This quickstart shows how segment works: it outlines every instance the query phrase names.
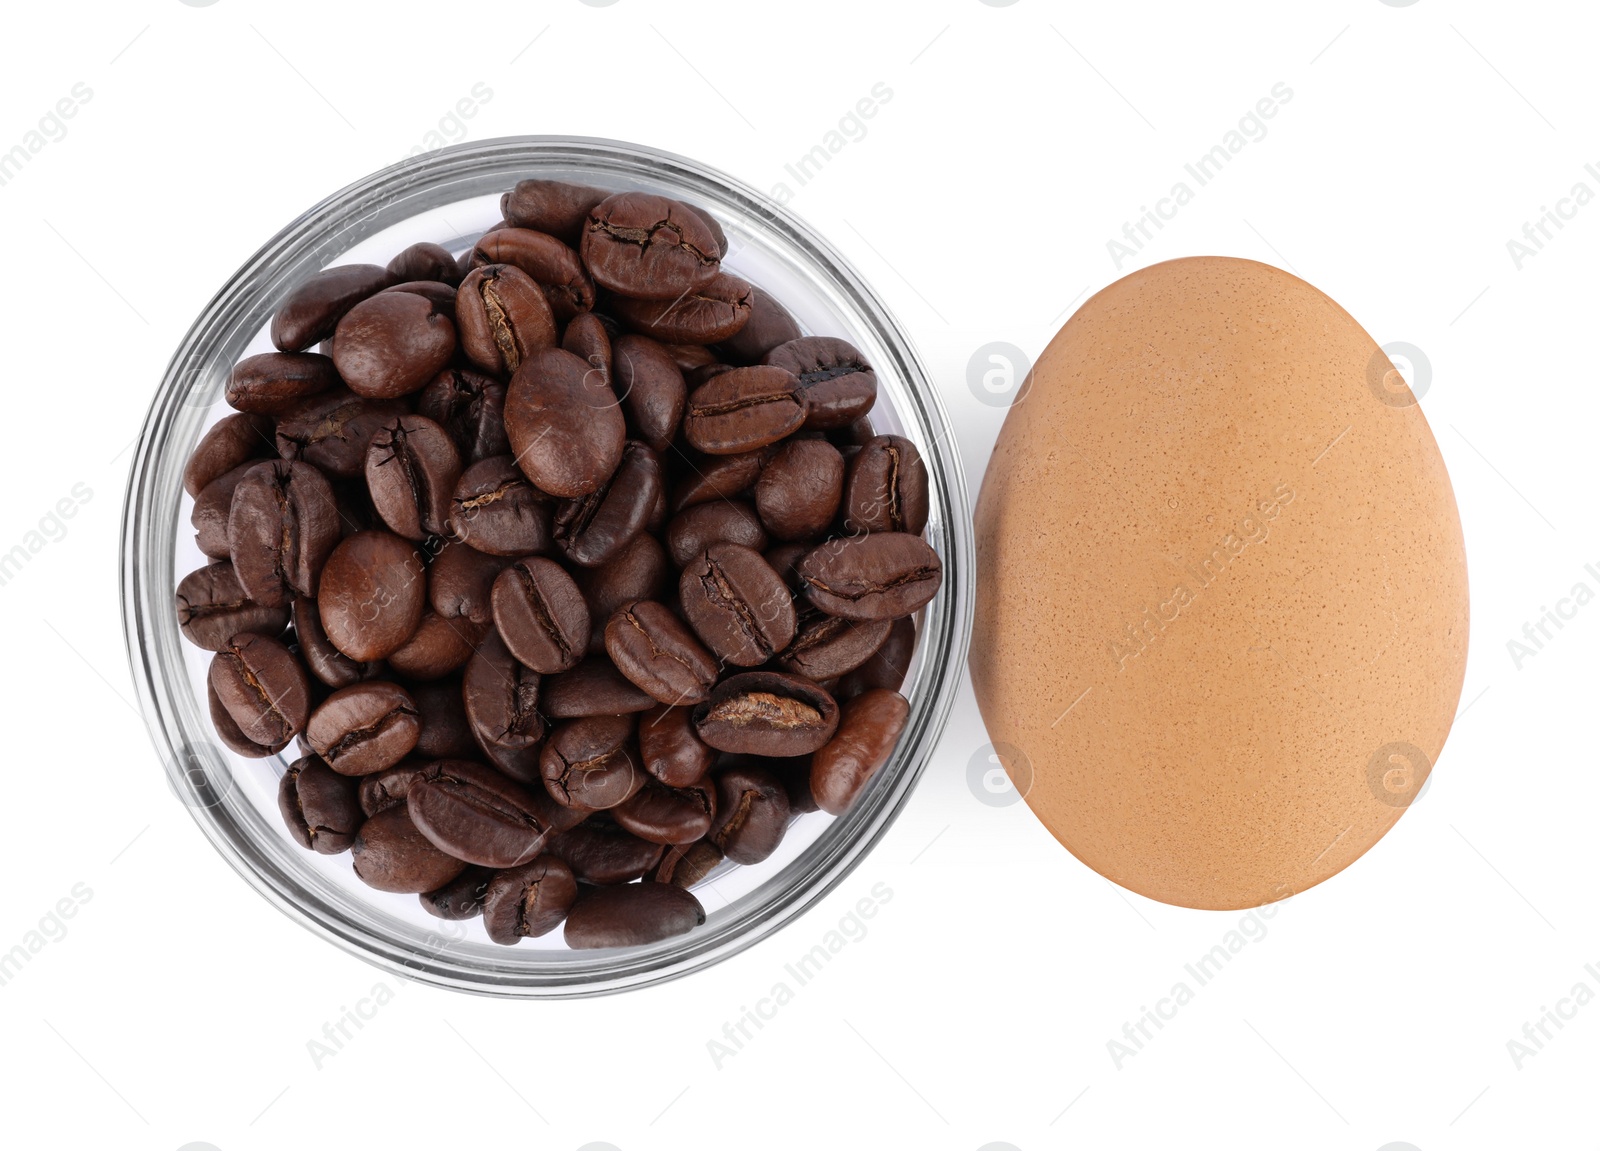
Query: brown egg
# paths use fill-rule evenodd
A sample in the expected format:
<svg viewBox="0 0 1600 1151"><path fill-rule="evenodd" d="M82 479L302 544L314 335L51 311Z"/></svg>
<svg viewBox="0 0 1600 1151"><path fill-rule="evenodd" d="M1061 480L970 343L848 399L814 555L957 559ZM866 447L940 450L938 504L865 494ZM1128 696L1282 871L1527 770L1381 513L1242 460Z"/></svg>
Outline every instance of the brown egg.
<svg viewBox="0 0 1600 1151"><path fill-rule="evenodd" d="M1036 814L1071 852L1109 879L1154 899L1196 908L1238 909L1273 901L1328 879L1375 845L1414 800L1445 741L1461 692L1469 629L1464 541L1446 468L1420 407L1375 341L1336 303L1294 275L1252 261L1205 256L1162 263L1120 279L1086 302L1048 346L1000 433L976 509L978 588L970 666L980 709L999 755Z"/></svg>

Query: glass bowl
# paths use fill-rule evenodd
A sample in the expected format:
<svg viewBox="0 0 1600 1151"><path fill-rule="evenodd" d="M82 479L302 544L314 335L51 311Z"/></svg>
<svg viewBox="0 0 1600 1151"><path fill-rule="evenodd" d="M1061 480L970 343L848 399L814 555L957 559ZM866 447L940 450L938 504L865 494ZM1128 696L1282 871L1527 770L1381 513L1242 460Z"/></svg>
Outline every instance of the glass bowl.
<svg viewBox="0 0 1600 1151"><path fill-rule="evenodd" d="M858 273L810 227L753 189L694 161L642 146L600 139L530 136L454 146L389 167L328 197L269 240L212 299L177 348L142 428L124 506L121 577L126 643L143 714L172 788L217 850L257 891L292 918L345 950L403 976L443 987L504 996L567 997L612 992L667 980L713 964L779 929L838 884L882 836L906 800L935 747L959 681L971 624L972 552L962 474L946 415L904 331ZM271 349L266 326L290 287L326 265L355 262L383 263L415 240L433 240L460 254L500 218L499 196L524 177L565 179L614 190L645 189L703 206L718 218L730 239L724 266L784 301L806 332L847 338L875 365L880 385L873 426L911 438L928 464L931 509L926 536L945 566L942 589L919 615L916 654L903 690L910 702L909 720L893 756L845 815L798 814L778 851L760 866L719 868L693 889L708 912L703 927L647 947L567 951L558 932L509 947L490 943L478 919L453 923L428 916L415 896L377 893L355 878L347 855L323 856L302 849L289 838L277 810L277 785L294 752L258 761L240 758L220 745L211 731L204 684L210 655L182 639L174 612L175 579L207 562L192 541L181 470L203 431L229 410L222 397L231 367L242 356Z"/></svg>

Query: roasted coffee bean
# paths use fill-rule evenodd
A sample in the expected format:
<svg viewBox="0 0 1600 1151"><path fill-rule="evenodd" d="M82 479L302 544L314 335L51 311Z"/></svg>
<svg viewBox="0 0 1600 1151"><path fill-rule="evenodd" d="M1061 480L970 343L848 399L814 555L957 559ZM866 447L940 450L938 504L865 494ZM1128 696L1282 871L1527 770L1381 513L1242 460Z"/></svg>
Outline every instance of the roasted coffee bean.
<svg viewBox="0 0 1600 1151"><path fill-rule="evenodd" d="M686 440L698 450L713 455L729 455L747 452L776 442L800 428L806 419L807 401L796 377L784 369L773 367L749 367L721 373L699 387L689 395L682 427Z"/></svg>
<svg viewBox="0 0 1600 1151"><path fill-rule="evenodd" d="M563 921L578 895L578 884L571 869L562 860L547 853L527 864L496 874L488 884L482 907L485 928L492 942L507 945L514 944L523 938L539 937L553 930Z"/></svg>
<svg viewBox="0 0 1600 1151"><path fill-rule="evenodd" d="M304 399L339 386L341 380L333 362L329 357L309 352L291 353L273 352L247 357L234 367L226 393L227 403L242 412L276 415L288 411Z"/></svg>
<svg viewBox="0 0 1600 1151"><path fill-rule="evenodd" d="M839 720L838 708L832 697L815 683L791 674L758 671L738 674L722 681L713 689L708 700L695 708L693 720L697 735L710 746L721 751L769 756L794 756L814 751L831 739Z"/></svg>
<svg viewBox="0 0 1600 1151"><path fill-rule="evenodd" d="M719 771L713 777L716 793L716 814L706 838L735 863L750 865L763 861L775 850L787 830L790 812L787 792L775 774L760 767L746 764Z"/></svg>
<svg viewBox="0 0 1600 1151"><path fill-rule="evenodd" d="M429 565L427 582L429 604L437 614L446 619L463 619L475 624L487 625L492 622L492 588L495 580L508 564L508 559L483 553L461 543L451 542L445 544Z"/></svg>
<svg viewBox="0 0 1600 1151"><path fill-rule="evenodd" d="M670 884L641 882L609 886L595 886L582 890L568 914L564 931L564 940L572 949L593 949L645 945L686 933L705 922L705 912L697 899L686 890Z"/></svg>
<svg viewBox="0 0 1600 1151"><path fill-rule="evenodd" d="M547 348L530 356L515 373L507 392L505 418L510 442L518 465L539 489L560 498L576 498L598 490L614 472L622 458L626 429L622 410L606 379L581 358L558 348Z"/></svg>
<svg viewBox="0 0 1600 1151"><path fill-rule="evenodd" d="M527 556L514 562L498 575L491 592L492 613L504 645L518 661L542 674L553 674L575 666L585 653L590 627L589 609L577 584L559 564L541 557Z"/></svg>
<svg viewBox="0 0 1600 1151"><path fill-rule="evenodd" d="M877 382L875 374L859 351L846 341L832 337L810 336L795 339L772 349L763 358L762 363L786 369L797 377L807 400L808 411L804 426L815 429L843 428L870 411L876 402Z"/></svg>
<svg viewBox="0 0 1600 1151"><path fill-rule="evenodd" d="M942 579L942 565L936 553L921 537L896 531L833 539L814 549L801 563L798 572L806 584L806 594L814 605L829 614L857 620L890 619L911 614L929 602L937 592Z"/></svg>
<svg viewBox="0 0 1600 1151"><path fill-rule="evenodd" d="M747 365L761 363L765 355L777 346L800 338L802 334L798 324L784 306L771 293L752 287L750 317L741 329L721 344L721 351L732 361Z"/></svg>
<svg viewBox="0 0 1600 1151"><path fill-rule="evenodd" d="M288 768L281 780L278 795L279 809L291 836L299 845L321 854L337 854L348 849L365 818L357 798L357 786L355 781L335 773L316 756L307 756L298 760Z"/></svg>
<svg viewBox="0 0 1600 1151"><path fill-rule="evenodd" d="M302 660L313 677L326 686L337 689L381 676L387 667L382 661L357 662L338 650L329 640L322 626L319 609L315 600L305 597L295 597L292 608L295 639Z"/></svg>
<svg viewBox="0 0 1600 1151"><path fill-rule="evenodd" d="M418 627L424 608L426 584L421 558L412 544L389 532L362 531L346 538L335 548L325 564L317 592L318 613L328 639L340 652L361 663L385 658L405 643Z"/></svg>
<svg viewBox="0 0 1600 1151"><path fill-rule="evenodd" d="M306 740L328 766L342 775L361 776L392 767L410 754L417 742L422 726L411 695L397 684L386 681L368 681L337 690L313 711L306 726Z"/></svg>
<svg viewBox="0 0 1600 1151"><path fill-rule="evenodd" d="M195 498L190 519L195 531L195 543L202 553L213 559L227 560L231 553L231 544L228 533L228 522L233 493L239 482L258 461L249 461L211 481Z"/></svg>
<svg viewBox="0 0 1600 1151"><path fill-rule="evenodd" d="M419 830L438 848L466 862L494 868L519 867L537 856L550 829L539 816L539 807L533 797L522 787L492 769L472 761L448 760L431 762L409 786L406 807Z"/></svg>
<svg viewBox="0 0 1600 1151"><path fill-rule="evenodd" d="M612 379L612 347L610 335L602 318L591 312L583 312L573 318L564 331L561 345L562 349L577 356L588 364L592 370L600 372L609 384Z"/></svg>
<svg viewBox="0 0 1600 1151"><path fill-rule="evenodd" d="M474 268L489 265L511 265L524 272L543 289L554 320L562 323L592 309L595 303L595 286L576 251L555 237L536 230L508 226L485 234L472 249L471 258Z"/></svg>
<svg viewBox="0 0 1600 1151"><path fill-rule="evenodd" d="M755 508L768 531L777 540L808 540L822 536L833 522L839 509L844 481L845 463L838 449L824 440L797 439L785 443L766 465L754 489Z"/></svg>
<svg viewBox="0 0 1600 1151"><path fill-rule="evenodd" d="M424 280L400 283L385 289L384 293L402 292L420 296L428 300L437 312L455 322L456 289L453 285L441 282Z"/></svg>
<svg viewBox="0 0 1600 1151"><path fill-rule="evenodd" d="M490 883L498 873L491 869L474 866L470 866L452 881L433 891L419 894L419 901L424 911L440 919L458 921L474 918L482 912Z"/></svg>
<svg viewBox="0 0 1600 1151"><path fill-rule="evenodd" d="M712 826L716 811L716 794L710 779L682 788L670 788L651 778L632 796L611 810L612 817L620 827L647 841L664 844L684 844L693 842L705 836Z"/></svg>
<svg viewBox="0 0 1600 1151"><path fill-rule="evenodd" d="M393 893L418 894L439 889L456 878L466 869L467 863L439 849L416 826L405 803L385 807L369 818L357 832L351 849L353 868L358 878L375 889Z"/></svg>
<svg viewBox="0 0 1600 1151"><path fill-rule="evenodd" d="M458 284L460 276L455 257L445 248L435 243L427 242L417 242L404 249L389 262L386 269L398 282L419 281L434 281L450 285Z"/></svg>
<svg viewBox="0 0 1600 1151"><path fill-rule="evenodd" d="M604 628L616 610L625 604L640 599L662 599L668 592L672 575L669 559L655 535L646 532L638 535L609 563L597 569L579 569L573 573L589 607L591 626L588 647L589 654L604 653Z"/></svg>
<svg viewBox="0 0 1600 1151"><path fill-rule="evenodd" d="M288 623L289 608L283 605L267 606L252 601L240 585L231 563L225 561L211 564L190 573L179 583L175 597L179 624L186 638L204 650L218 652L226 649L234 636L251 632L277 637Z"/></svg>
<svg viewBox="0 0 1600 1151"><path fill-rule="evenodd" d="M633 747L634 721L632 715L607 715L575 719L554 728L541 755L541 768L547 791L561 806L597 810L612 809L637 791L645 779Z"/></svg>
<svg viewBox="0 0 1600 1151"><path fill-rule="evenodd" d="M554 180L529 179L518 182L514 189L501 198L501 211L510 225L535 229L549 234L573 245L580 241L590 210L606 198L607 193L600 189Z"/></svg>
<svg viewBox="0 0 1600 1151"><path fill-rule="evenodd" d="M373 774L361 777L358 781L357 795L362 810L369 818L381 811L397 805L403 806L411 783L428 764L424 760L407 760L395 766Z"/></svg>
<svg viewBox="0 0 1600 1151"><path fill-rule="evenodd" d="M657 702L624 676L606 655L590 655L570 670L549 677L544 686L542 705L545 714L552 719L580 718L590 716L631 714L647 710Z"/></svg>
<svg viewBox="0 0 1600 1151"><path fill-rule="evenodd" d="M915 649L916 626L910 618L904 617L892 622L887 638L875 653L858 668L844 675L840 682L836 698L842 701L857 696L873 688L884 688L898 692L905 680Z"/></svg>
<svg viewBox="0 0 1600 1151"><path fill-rule="evenodd" d="M402 292L378 294L358 303L340 319L332 343L332 357L340 375L352 392L369 399L391 399L418 391L447 366L457 347L456 326L450 315L425 296Z"/></svg>
<svg viewBox="0 0 1600 1151"><path fill-rule="evenodd" d="M207 688L208 710L214 731L223 744L240 757L256 759L269 757L276 754L289 744L291 736L275 744L259 744L246 737L227 710L208 677Z"/></svg>
<svg viewBox="0 0 1600 1151"><path fill-rule="evenodd" d="M694 505L739 497L753 486L761 474L769 449L760 449L750 452L725 456L684 456L683 476L673 490L669 509L674 515Z"/></svg>
<svg viewBox="0 0 1600 1151"><path fill-rule="evenodd" d="M276 429L277 450L284 459L301 461L316 466L331 478L352 479L363 476L368 443L375 432L386 422L405 414L405 404L394 400L376 401L366 400L342 388L306 399L279 418Z"/></svg>
<svg viewBox="0 0 1600 1151"><path fill-rule="evenodd" d="M420 728L414 754L423 760L473 758L480 754L467 720L462 697L461 677L451 676L443 679L410 684L407 689L413 700Z"/></svg>
<svg viewBox="0 0 1600 1151"><path fill-rule="evenodd" d="M222 418L203 435L186 464L183 477L184 490L192 497L197 497L212 482L252 460L275 455L274 422L268 416L246 413L234 413Z"/></svg>
<svg viewBox="0 0 1600 1151"><path fill-rule="evenodd" d="M805 755L793 757L762 757L759 764L773 773L784 787L788 797L791 813L800 814L819 810L816 800L810 789L810 774L813 755ZM735 762L748 757L728 757ZM732 766L731 762L725 761L725 766Z"/></svg>
<svg viewBox="0 0 1600 1151"><path fill-rule="evenodd" d="M844 494L844 527L848 533L899 532L920 535L926 526L929 510L928 477L919 452L911 441L896 435L881 435L869 440L850 461Z"/></svg>
<svg viewBox="0 0 1600 1151"><path fill-rule="evenodd" d="M452 496L447 534L478 551L499 556L530 555L550 547L553 503L529 481L508 454L481 460L464 470Z"/></svg>
<svg viewBox="0 0 1600 1151"><path fill-rule="evenodd" d="M768 545L768 537L757 513L749 503L733 500L719 500L694 505L677 514L667 525L666 542L670 558L678 567L688 567L711 546L724 543L742 546L759 552Z"/></svg>
<svg viewBox="0 0 1600 1151"><path fill-rule="evenodd" d="M213 656L208 675L209 684L245 739L260 745L279 748L305 727L310 709L310 687L301 663L280 640L259 634L239 634Z"/></svg>
<svg viewBox="0 0 1600 1151"><path fill-rule="evenodd" d="M797 621L791 592L774 569L755 550L738 544L718 543L711 545L683 569L679 583L679 601L685 616L695 633L720 660L736 666L751 667L761 665L786 648L794 637Z"/></svg>
<svg viewBox="0 0 1600 1151"><path fill-rule="evenodd" d="M762 555L784 581L791 591L797 594L803 591L805 585L798 575L797 566L814 547L808 543L789 543L769 548Z"/></svg>
<svg viewBox="0 0 1600 1151"><path fill-rule="evenodd" d="M717 662L682 621L663 603L645 600L626 605L613 614L606 628L606 649L617 669L629 680L658 702L676 705L697 703L706 698L718 675Z"/></svg>
<svg viewBox="0 0 1600 1151"><path fill-rule="evenodd" d="M620 337L614 345L612 359L616 390L639 438L659 452L667 451L677 434L686 405L687 391L683 374L668 352L660 343L647 337L631 334Z"/></svg>
<svg viewBox="0 0 1600 1151"><path fill-rule="evenodd" d="M366 263L327 268L305 280L291 292L274 316L271 326L272 343L281 351L292 352L302 351L333 335L339 321L356 304L396 282L399 278L387 269Z"/></svg>
<svg viewBox="0 0 1600 1151"><path fill-rule="evenodd" d="M716 343L730 338L742 328L749 318L752 286L740 278L721 272L704 286L685 293L676 294L669 300L616 298L611 306L618 319L633 330L667 344L702 344Z"/></svg>
<svg viewBox="0 0 1600 1151"><path fill-rule="evenodd" d="M590 209L580 247L583 260L597 283L622 296L640 300L672 301L710 283L718 274L722 249L702 216L684 204L645 192L622 192L607 197Z"/></svg>
<svg viewBox="0 0 1600 1151"><path fill-rule="evenodd" d="M848 701L842 706L837 734L813 755L810 781L812 790L820 809L837 816L847 810L877 771L887 762L905 725L909 712L909 702L896 692L885 689L872 689Z"/></svg>
<svg viewBox="0 0 1600 1151"><path fill-rule="evenodd" d="M776 656L774 663L782 670L801 675L818 682L842 676L866 663L889 637L892 624L889 620L854 621L828 615L808 605L799 613L799 622L793 641Z"/></svg>
<svg viewBox="0 0 1600 1151"><path fill-rule="evenodd" d="M719 357L711 348L697 344L676 344L664 343L663 346L683 373L687 382L691 375L720 363Z"/></svg>
<svg viewBox="0 0 1600 1151"><path fill-rule="evenodd" d="M304 463L268 460L251 467L235 487L229 510L230 557L240 584L255 602L268 606L286 606L292 594L314 595L322 568L339 539L339 516L331 486L318 470Z"/></svg>
<svg viewBox="0 0 1600 1151"><path fill-rule="evenodd" d="M386 525L398 535L417 541L445 532L453 494L462 470L460 455L453 441L441 426L424 416L406 415L382 425L372 437L366 454L365 474L373 506Z"/></svg>
<svg viewBox="0 0 1600 1151"><path fill-rule="evenodd" d="M642 839L620 828L604 812L586 818L580 823L546 840L545 855L559 858L567 862L577 879L589 884L619 884L638 879L657 866L662 857L663 845Z"/></svg>
<svg viewBox="0 0 1600 1151"><path fill-rule="evenodd" d="M639 441L626 441L619 465L609 480L589 494L558 503L553 511L551 534L555 545L571 562L589 568L601 566L615 557L643 530L666 490L661 459L653 449Z"/></svg>
<svg viewBox="0 0 1600 1151"><path fill-rule="evenodd" d="M463 678L463 702L472 733L486 753L493 749L508 752L536 752L545 734L545 725L538 708L541 683L540 676L514 659L495 632L490 632L466 665Z"/></svg>
<svg viewBox="0 0 1600 1151"><path fill-rule="evenodd" d="M734 370L737 365L727 364L719 361L698 366L687 372L685 378L688 386L691 390L696 388L718 375Z"/></svg>
<svg viewBox="0 0 1600 1151"><path fill-rule="evenodd" d="M424 387L416 399L416 413L437 422L451 437L465 463L470 464L488 458L507 454L510 450L503 419L505 385L483 374L463 368L446 368Z"/></svg>
<svg viewBox="0 0 1600 1151"><path fill-rule="evenodd" d="M457 618L445 618L430 610L424 612L416 629L403 645L389 655L386 662L394 673L413 680L427 681L438 679L462 668L475 650L490 625Z"/></svg>
<svg viewBox="0 0 1600 1151"><path fill-rule="evenodd" d="M666 786L676 788L692 786L704 778L714 764L716 753L697 736L692 723L692 707L659 705L640 716L638 726L638 742L642 764L647 772Z"/></svg>
<svg viewBox="0 0 1600 1151"><path fill-rule="evenodd" d="M667 846L660 861L648 874L648 879L655 882L671 884L686 889L691 888L705 878L723 862L723 854L715 845L705 840L689 844Z"/></svg>
<svg viewBox="0 0 1600 1151"><path fill-rule="evenodd" d="M557 326L543 289L522 270L506 264L491 264L477 267L463 279L458 290L456 318L463 352L478 369L505 377L514 373L525 360L542 350L552 349L557 343Z"/></svg>

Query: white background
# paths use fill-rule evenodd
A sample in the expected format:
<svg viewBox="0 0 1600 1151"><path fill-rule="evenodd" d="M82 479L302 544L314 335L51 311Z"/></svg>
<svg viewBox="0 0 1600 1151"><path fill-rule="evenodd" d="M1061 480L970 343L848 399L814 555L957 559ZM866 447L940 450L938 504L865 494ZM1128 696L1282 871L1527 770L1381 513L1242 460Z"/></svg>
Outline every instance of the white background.
<svg viewBox="0 0 1600 1151"><path fill-rule="evenodd" d="M1581 180L1600 193L1594 14L1581 6L1359 1L1313 4L810 3L778 5L562 0L485 4L134 0L7 7L0 151L20 141L79 82L93 94L0 193L6 401L0 551L10 550L80 483L93 494L0 593L7 645L0 952L20 942L79 883L92 895L0 994L0 1095L9 1145L256 1148L333 1144L670 1147L753 1146L1416 1148L1592 1147L1600 1006L1589 1004L1518 1068L1506 1044L1600 965L1594 721L1600 606L1587 606L1519 670L1505 645L1597 565L1595 279L1600 207L1586 206L1518 269L1506 244ZM861 267L915 335L954 419L973 496L1002 413L968 387L968 359L993 340L1037 354L1077 300L1120 274L1105 245L1280 82L1294 93L1258 138L1120 271L1188 253L1236 254L1287 266L1334 296L1376 337L1422 348L1433 376L1423 404L1453 476L1470 554L1473 638L1461 714L1429 790L1389 836L1347 873L1278 907L1268 928L1120 1069L1106 1047L1242 917L1169 908L1117 890L1062 851L1022 805L986 805L968 784L968 761L986 740L967 690L920 788L884 842L830 898L777 937L704 974L622 997L545 1005L480 1000L404 983L322 943L256 898L211 850L167 788L131 698L116 593L118 519L131 442L172 348L209 296L260 243L315 200L423 144L478 82L493 92L471 120L444 124L451 139L552 131L633 139L696 157L764 189L789 182L792 205ZM856 941L719 1068L706 1047L879 882L893 894ZM893 97L804 188L784 172L881 81ZM306 1044L382 982L394 998L318 1068Z"/></svg>

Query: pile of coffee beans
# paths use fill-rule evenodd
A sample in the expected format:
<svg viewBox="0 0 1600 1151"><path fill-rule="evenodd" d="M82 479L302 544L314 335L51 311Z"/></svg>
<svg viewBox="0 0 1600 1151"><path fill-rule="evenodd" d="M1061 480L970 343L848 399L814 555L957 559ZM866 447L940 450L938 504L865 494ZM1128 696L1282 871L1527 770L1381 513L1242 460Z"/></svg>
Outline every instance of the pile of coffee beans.
<svg viewBox="0 0 1600 1151"><path fill-rule="evenodd" d="M456 920L481 915L489 938L506 945L564 926L571 948L648 944L705 922L691 887L722 863L757 864L774 852L796 812L844 812L890 756L909 714L900 689L915 645L913 615L937 594L942 564L923 536L929 509L926 468L911 441L871 429L878 380L859 351L841 339L804 335L780 302L721 268L723 229L700 208L652 194L525 179L501 200L505 220L458 258L436 243L413 244L387 264L330 267L292 289L271 323L272 350L235 366L226 395L234 410L206 432L184 471L198 547L213 562L183 578L175 595L183 634L210 652L210 711L218 738L241 756L269 757L299 742L278 794L284 822L299 845L324 854L350 851L356 876L380 891L416 893L429 913Z"/></svg>

